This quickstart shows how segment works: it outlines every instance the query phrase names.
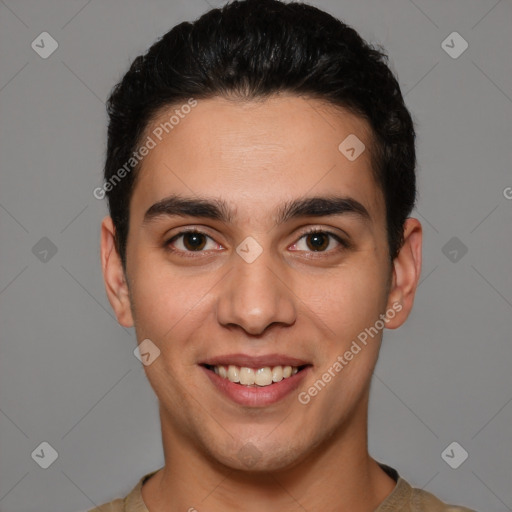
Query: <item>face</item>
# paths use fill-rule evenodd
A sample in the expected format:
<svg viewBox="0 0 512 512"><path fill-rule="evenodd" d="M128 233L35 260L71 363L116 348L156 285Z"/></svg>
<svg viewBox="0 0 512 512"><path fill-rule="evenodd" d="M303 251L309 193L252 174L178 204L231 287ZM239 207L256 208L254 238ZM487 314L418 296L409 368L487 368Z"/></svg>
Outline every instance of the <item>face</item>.
<svg viewBox="0 0 512 512"><path fill-rule="evenodd" d="M409 226L418 236L407 236L401 255L391 264L387 242L384 198L371 173L369 128L365 121L342 110L330 108L316 100L282 96L256 102L237 102L219 98L200 101L160 142L145 156L131 200L126 275L113 248L113 228L108 217L103 224L102 256L107 292L121 324L135 327L138 343L149 338L152 350L161 352L144 370L158 398L167 439L232 468L259 470L281 469L295 465L328 439L335 441L351 431L364 432L369 384L380 346L382 326L394 328L404 321L411 306L419 267L418 225ZM355 160L350 150L340 151L339 145L352 133L367 147ZM161 114L148 128L148 135L172 115L174 108Z"/></svg>

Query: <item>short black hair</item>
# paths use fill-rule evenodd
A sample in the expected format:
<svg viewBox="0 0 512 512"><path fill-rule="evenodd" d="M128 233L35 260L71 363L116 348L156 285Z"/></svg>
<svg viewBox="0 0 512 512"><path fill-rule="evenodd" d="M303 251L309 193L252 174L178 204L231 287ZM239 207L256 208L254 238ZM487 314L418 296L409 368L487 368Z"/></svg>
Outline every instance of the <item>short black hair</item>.
<svg viewBox="0 0 512 512"><path fill-rule="evenodd" d="M134 164L132 172L126 172L126 164L140 144L149 124L163 109L191 100L225 97L246 100L268 97L282 92L313 99L319 99L364 118L372 128L370 152L374 177L384 196L386 207L386 222L390 259L395 259L403 243L403 227L414 206L416 198L416 176L415 131L411 116L405 105L398 82L387 64L388 57L382 47L367 44L353 28L318 8L298 2L285 3L277 0L239 0L208 11L194 22L181 22L156 41L145 54L135 58L126 74L113 89L107 101L109 119L107 152L104 170L105 190L115 229L116 248L125 269L130 202L140 164ZM124 167L121 180L119 172Z"/></svg>

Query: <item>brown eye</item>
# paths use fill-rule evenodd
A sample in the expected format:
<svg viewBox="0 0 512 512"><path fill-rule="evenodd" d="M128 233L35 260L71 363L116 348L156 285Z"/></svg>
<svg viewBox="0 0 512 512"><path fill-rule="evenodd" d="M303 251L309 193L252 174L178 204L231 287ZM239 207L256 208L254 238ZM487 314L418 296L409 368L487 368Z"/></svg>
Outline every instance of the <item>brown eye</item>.
<svg viewBox="0 0 512 512"><path fill-rule="evenodd" d="M309 248L314 251L324 251L329 245L330 240L329 239L329 234L321 232L316 232L307 235L306 238L307 242L306 243Z"/></svg>
<svg viewBox="0 0 512 512"><path fill-rule="evenodd" d="M192 230L179 233L170 239L165 243L165 247L172 252L181 254L182 255L189 255L193 253L197 253L199 254L210 249L217 249L218 246L211 237L199 231Z"/></svg>
<svg viewBox="0 0 512 512"><path fill-rule="evenodd" d="M292 250L295 251L320 253L333 254L349 248L350 244L338 235L330 231L314 228L304 232L297 242L292 246Z"/></svg>
<svg viewBox="0 0 512 512"><path fill-rule="evenodd" d="M194 251L202 250L206 244L206 238L204 234L193 232L182 234L183 238L183 244L187 250Z"/></svg>

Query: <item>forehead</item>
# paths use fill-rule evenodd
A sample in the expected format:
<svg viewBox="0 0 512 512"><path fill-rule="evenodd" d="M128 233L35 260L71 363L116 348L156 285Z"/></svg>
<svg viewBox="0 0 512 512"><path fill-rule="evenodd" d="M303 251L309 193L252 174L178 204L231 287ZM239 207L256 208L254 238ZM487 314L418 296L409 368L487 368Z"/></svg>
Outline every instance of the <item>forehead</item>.
<svg viewBox="0 0 512 512"><path fill-rule="evenodd" d="M261 100L242 101L219 98L199 100L193 108L181 108L186 102L161 110L147 128L144 138L151 137L156 144L143 159L132 198L132 205L136 208L148 207L171 194L195 195L201 197L221 197L243 216L246 210L246 220L254 220L254 209L259 208L262 213L291 198L338 193L355 198L366 206L372 216L380 216L384 207L381 193L374 179L371 167L371 132L366 121L343 109L333 107L317 100L293 96L276 96Z"/></svg>

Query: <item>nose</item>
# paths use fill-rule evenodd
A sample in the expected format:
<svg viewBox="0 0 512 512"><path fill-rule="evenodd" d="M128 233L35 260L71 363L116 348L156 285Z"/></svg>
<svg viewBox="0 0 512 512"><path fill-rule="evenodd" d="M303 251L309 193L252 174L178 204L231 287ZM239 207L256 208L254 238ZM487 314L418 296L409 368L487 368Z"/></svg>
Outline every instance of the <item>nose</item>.
<svg viewBox="0 0 512 512"><path fill-rule="evenodd" d="M251 335L261 335L271 324L292 325L296 319L296 298L293 293L292 283L287 280L286 269L280 268L282 264L274 259L270 250L266 249L252 262L246 261L236 253L233 254L233 261L231 270L222 282L217 305L217 321L224 326L235 325L242 328Z"/></svg>

